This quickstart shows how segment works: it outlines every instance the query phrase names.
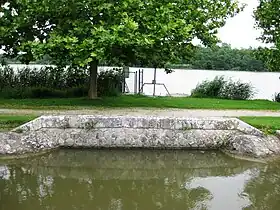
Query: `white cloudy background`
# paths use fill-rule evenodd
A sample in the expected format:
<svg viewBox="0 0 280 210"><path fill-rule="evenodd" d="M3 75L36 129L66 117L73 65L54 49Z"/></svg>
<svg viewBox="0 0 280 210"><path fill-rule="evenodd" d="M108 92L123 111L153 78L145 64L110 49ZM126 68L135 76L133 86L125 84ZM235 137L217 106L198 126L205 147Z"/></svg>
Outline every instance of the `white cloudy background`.
<svg viewBox="0 0 280 210"><path fill-rule="evenodd" d="M241 3L246 3L247 5L245 9L240 13L236 16L228 20L225 26L219 30L218 36L222 41L223 42L231 44L233 48L247 48L251 46L252 47L264 46L266 45L262 43L256 39L260 36L261 32L255 28L254 29L255 24L255 20L253 16L253 11L257 8L258 4L258 0L240 0Z"/></svg>

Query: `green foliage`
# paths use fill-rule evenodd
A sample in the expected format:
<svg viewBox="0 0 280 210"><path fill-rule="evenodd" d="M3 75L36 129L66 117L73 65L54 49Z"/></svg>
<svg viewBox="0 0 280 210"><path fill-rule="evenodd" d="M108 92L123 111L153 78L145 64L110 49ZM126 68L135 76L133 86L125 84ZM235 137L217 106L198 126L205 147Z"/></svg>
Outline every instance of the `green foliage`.
<svg viewBox="0 0 280 210"><path fill-rule="evenodd" d="M254 94L253 88L250 84L237 81L236 82L229 80L230 81L225 80L223 76L219 77L215 77L214 80L210 81L206 80L196 86L196 88L192 90L191 95L192 97L207 98L217 98L226 99L243 100L250 99Z"/></svg>
<svg viewBox="0 0 280 210"><path fill-rule="evenodd" d="M189 64L167 64L167 68L168 67L175 69L190 69L193 67Z"/></svg>
<svg viewBox="0 0 280 210"><path fill-rule="evenodd" d="M263 61L267 67L269 71L280 72L280 67L279 69L280 63L280 50L276 48L260 47L254 53L255 55L258 59Z"/></svg>
<svg viewBox="0 0 280 210"><path fill-rule="evenodd" d="M276 132L276 130L280 130L280 117L259 117L243 116L245 117L240 117L240 119L253 126L261 130L266 134L275 134Z"/></svg>
<svg viewBox="0 0 280 210"><path fill-rule="evenodd" d="M0 67L0 88L16 87L20 87L24 88L29 87L43 87L60 89L83 85L88 78L87 72L84 69L76 67L63 68L48 66L50 67L43 67L39 69L33 68L22 68L16 70L8 66Z"/></svg>
<svg viewBox="0 0 280 210"><path fill-rule="evenodd" d="M214 80L210 81L206 80L196 86L196 88L191 91L191 95L192 97L207 98L219 98L219 95L221 90L224 86L226 83L224 77L215 77Z"/></svg>
<svg viewBox="0 0 280 210"><path fill-rule="evenodd" d="M3 64L1 65L14 64L19 64L21 63L19 59L17 57L13 58L6 57L5 55L0 54L0 65ZM46 55L41 59L29 62L31 63L29 64L37 64L50 65L51 63L52 62L50 57Z"/></svg>
<svg viewBox="0 0 280 210"><path fill-rule="evenodd" d="M255 50L251 49L232 49L230 45L226 44L222 44L222 46L216 46L209 48L201 47L197 47L197 48L193 57L190 61L190 68L198 69L219 70L226 70L247 71L267 71L267 70L263 62L255 58L254 55ZM183 60L184 64L187 62Z"/></svg>
<svg viewBox="0 0 280 210"><path fill-rule="evenodd" d="M88 85L88 72L82 68L74 67L63 68L51 67L44 67L40 69L36 69L24 68L17 71L7 66L4 67L0 68L0 97L5 98L47 98L70 97L82 97L87 95ZM98 89L99 96L115 96L121 94L122 74L121 69L113 69L106 71L101 71L98 76L97 80L99 84Z"/></svg>
<svg viewBox="0 0 280 210"><path fill-rule="evenodd" d="M0 115L0 132L3 131L11 130L12 129L36 118L38 116L32 115Z"/></svg>
<svg viewBox="0 0 280 210"><path fill-rule="evenodd" d="M249 99L253 97L254 95L254 89L251 84L247 83L244 83L240 81L234 81L228 80L223 86L219 93L219 97L222 98L226 99L243 100Z"/></svg>
<svg viewBox="0 0 280 210"><path fill-rule="evenodd" d="M112 69L112 70L100 72L99 76L98 77L98 82L99 86L98 87L98 91L101 96L116 96L120 94L121 93L122 85L121 81L123 80L123 76L121 70L119 69Z"/></svg>
<svg viewBox="0 0 280 210"><path fill-rule="evenodd" d="M24 87L26 88L20 87L15 87L17 86L13 87L0 89L0 97L3 98L23 99L24 98L52 98L67 97L64 91L52 88L40 87Z"/></svg>
<svg viewBox="0 0 280 210"><path fill-rule="evenodd" d="M262 34L260 38L264 43L269 43L273 45L272 47L268 48L269 47L263 48L259 48L258 57L263 60L271 71L279 71L280 61L280 33L279 35L280 27L279 21L280 19L280 0L260 0L257 8L254 13L257 27L261 30Z"/></svg>
<svg viewBox="0 0 280 210"><path fill-rule="evenodd" d="M280 102L280 93L275 93L274 98L275 103L276 102Z"/></svg>
<svg viewBox="0 0 280 210"><path fill-rule="evenodd" d="M183 52L185 57L190 56L192 47L191 42L196 36L206 47L219 41L216 36L217 30L225 24L225 20L240 11L239 5L235 1L227 0L214 1L210 0L203 0L203 2L179 0L166 1L150 0L95 1L91 0L45 0L35 1L31 0L21 1L11 1L5 0L1 2L0 12L2 16L0 20L0 48L5 49L5 56L16 57L25 63L42 59L47 55L54 64L61 66L69 64L73 66L93 67L101 62L112 64L118 63L118 66L131 64L150 65L156 68L165 66L168 61L176 61ZM96 78L91 78L91 89L96 88L94 82Z"/></svg>

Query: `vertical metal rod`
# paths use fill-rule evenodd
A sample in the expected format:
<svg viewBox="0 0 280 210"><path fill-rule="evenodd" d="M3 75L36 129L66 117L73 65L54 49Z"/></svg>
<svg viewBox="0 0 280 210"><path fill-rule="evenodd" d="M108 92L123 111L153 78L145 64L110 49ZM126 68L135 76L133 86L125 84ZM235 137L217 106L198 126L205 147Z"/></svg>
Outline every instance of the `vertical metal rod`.
<svg viewBox="0 0 280 210"><path fill-rule="evenodd" d="M123 70L122 78L123 76L122 81L122 93L125 93L125 82L126 84L125 79L125 74Z"/></svg>
<svg viewBox="0 0 280 210"><path fill-rule="evenodd" d="M139 68L138 73L138 94L142 93L140 92L141 82L141 72Z"/></svg>
<svg viewBox="0 0 280 210"><path fill-rule="evenodd" d="M156 82L156 68L154 68L154 78L153 83L154 85L153 90L153 96L155 96Z"/></svg>
<svg viewBox="0 0 280 210"><path fill-rule="evenodd" d="M134 94L137 94L137 77L138 79L137 75L137 71L135 72L134 81L135 79L134 84Z"/></svg>
<svg viewBox="0 0 280 210"><path fill-rule="evenodd" d="M144 83L143 79L143 76L144 70L142 69L141 81L141 85L142 87ZM142 94L143 92L143 88L141 92Z"/></svg>

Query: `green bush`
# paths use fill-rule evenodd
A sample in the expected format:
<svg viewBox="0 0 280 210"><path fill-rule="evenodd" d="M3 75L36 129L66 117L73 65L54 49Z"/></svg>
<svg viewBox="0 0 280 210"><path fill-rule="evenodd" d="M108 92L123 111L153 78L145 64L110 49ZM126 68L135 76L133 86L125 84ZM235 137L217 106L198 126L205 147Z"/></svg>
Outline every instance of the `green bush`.
<svg viewBox="0 0 280 210"><path fill-rule="evenodd" d="M87 96L88 92L88 86L79 86L81 87L76 87L68 88L66 91L66 97L82 97Z"/></svg>
<svg viewBox="0 0 280 210"><path fill-rule="evenodd" d="M0 97L3 98L8 98L6 99L10 98L19 99L23 98L22 95L23 97L23 92L26 91L22 88L6 87L0 89Z"/></svg>
<svg viewBox="0 0 280 210"><path fill-rule="evenodd" d="M38 87L40 88L30 88L30 92L25 92L25 95L23 95L23 98L56 98L65 97L65 91L61 90L54 89L42 87Z"/></svg>
<svg viewBox="0 0 280 210"><path fill-rule="evenodd" d="M3 98L45 98L78 97L83 97L87 96L89 87L89 74L87 69L76 67L61 68L53 67L45 67L37 69L24 68L16 71L8 66L0 67L0 97ZM99 72L97 79L99 96L115 96L121 94L122 80L123 79L121 69L113 69L106 71Z"/></svg>
<svg viewBox="0 0 280 210"><path fill-rule="evenodd" d="M196 86L196 88L191 91L191 95L192 97L203 98L218 98L220 90L224 87L227 81L225 80L223 76L219 77L215 77L214 80L210 81L206 80Z"/></svg>
<svg viewBox="0 0 280 210"><path fill-rule="evenodd" d="M196 86L196 88L192 90L191 95L191 97L210 98L232 99L237 100L244 100L249 99L254 96L254 89L251 84L247 83L243 83L240 81L224 80L226 79L222 76L218 77L215 77L213 81L206 80Z"/></svg>
<svg viewBox="0 0 280 210"><path fill-rule="evenodd" d="M222 98L226 99L243 100L249 99L253 97L254 95L254 89L251 84L247 83L243 83L240 81L228 81L222 88L219 93L219 97Z"/></svg>
<svg viewBox="0 0 280 210"><path fill-rule="evenodd" d="M62 90L48 88L42 87L29 87L25 88L5 88L0 91L0 97L3 98L12 98L16 99L33 98L60 98L67 97L66 92Z"/></svg>
<svg viewBox="0 0 280 210"><path fill-rule="evenodd" d="M274 101L276 102L280 102L280 93L275 93L274 96Z"/></svg>
<svg viewBox="0 0 280 210"><path fill-rule="evenodd" d="M116 96L120 94L122 90L122 75L120 69L113 68L112 70L104 71L100 72L98 78L98 94L104 96Z"/></svg>

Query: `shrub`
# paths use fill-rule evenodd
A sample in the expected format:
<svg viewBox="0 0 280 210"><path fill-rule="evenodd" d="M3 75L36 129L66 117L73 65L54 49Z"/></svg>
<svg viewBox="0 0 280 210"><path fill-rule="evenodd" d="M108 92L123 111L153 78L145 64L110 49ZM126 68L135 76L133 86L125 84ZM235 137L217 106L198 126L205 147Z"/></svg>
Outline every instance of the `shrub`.
<svg viewBox="0 0 280 210"><path fill-rule="evenodd" d="M210 81L206 80L196 86L196 88L191 91L191 96L193 97L204 98L208 97L209 98L217 98L219 97L219 93L220 91L226 83L226 81L223 76L219 77L215 77L214 80Z"/></svg>
<svg viewBox="0 0 280 210"><path fill-rule="evenodd" d="M9 87L5 87L1 89L0 90L0 97L3 98L10 98L19 99L23 98L22 95L23 97L23 92L26 91L22 88L17 88Z"/></svg>
<svg viewBox="0 0 280 210"><path fill-rule="evenodd" d="M12 87L19 84L18 78L13 69L9 67L4 67L0 68L0 89L2 89L8 87Z"/></svg>
<svg viewBox="0 0 280 210"><path fill-rule="evenodd" d="M53 67L45 67L38 69L23 68L16 71L9 66L0 67L0 97L5 98L43 98L66 97L82 97L87 96L89 84L89 74L86 68L74 67L63 68ZM121 94L122 82L122 73L120 69L111 69L111 70L99 72L97 80L99 96L115 96Z"/></svg>
<svg viewBox="0 0 280 210"><path fill-rule="evenodd" d="M66 90L66 97L83 97L87 96L88 92L88 87L86 85L82 86L69 88Z"/></svg>
<svg viewBox="0 0 280 210"><path fill-rule="evenodd" d="M214 80L210 81L206 80L196 86L196 88L192 90L191 95L193 97L215 98L227 99L242 100L250 99L254 94L254 89L252 85L248 83L244 83L240 81L224 80L226 79L223 76L219 77L215 77Z"/></svg>
<svg viewBox="0 0 280 210"><path fill-rule="evenodd" d="M30 87L26 88L6 88L1 90L0 93L0 97L3 98L23 99L26 98L59 98L66 97L65 91L61 90L48 88L42 87Z"/></svg>
<svg viewBox="0 0 280 210"><path fill-rule="evenodd" d="M30 88L29 91L31 92L24 92L22 99L23 98L56 98L65 97L65 91L61 90L48 88L44 87L38 87L40 88L34 87L36 88Z"/></svg>
<svg viewBox="0 0 280 210"><path fill-rule="evenodd" d="M104 96L116 96L120 94L122 90L122 78L123 80L122 74L120 69L114 68L112 70L104 71L100 72L99 76L98 77L98 94Z"/></svg>
<svg viewBox="0 0 280 210"><path fill-rule="evenodd" d="M275 93L274 96L274 101L276 102L280 102L280 93Z"/></svg>
<svg viewBox="0 0 280 210"><path fill-rule="evenodd" d="M254 90L250 83L243 83L240 81L235 81L235 82L230 80L222 87L219 93L219 97L222 98L226 99L243 100L249 99L253 97L254 95Z"/></svg>

